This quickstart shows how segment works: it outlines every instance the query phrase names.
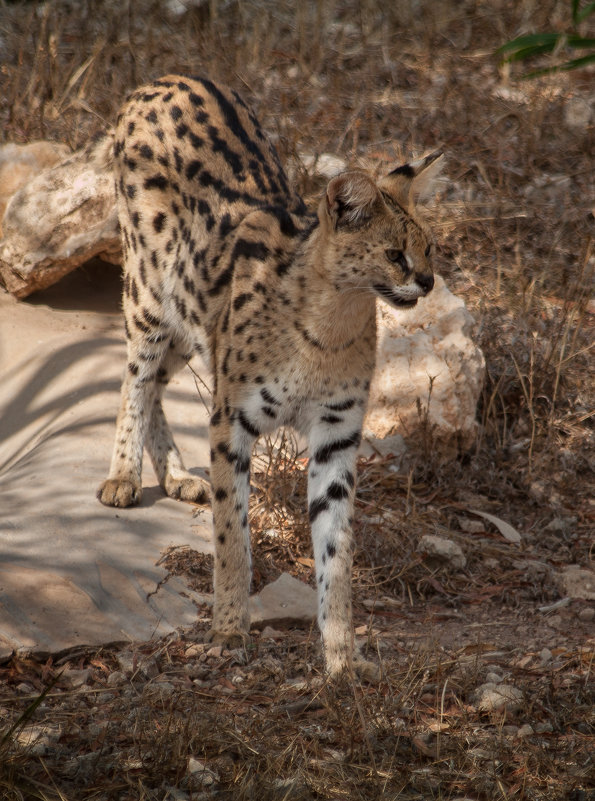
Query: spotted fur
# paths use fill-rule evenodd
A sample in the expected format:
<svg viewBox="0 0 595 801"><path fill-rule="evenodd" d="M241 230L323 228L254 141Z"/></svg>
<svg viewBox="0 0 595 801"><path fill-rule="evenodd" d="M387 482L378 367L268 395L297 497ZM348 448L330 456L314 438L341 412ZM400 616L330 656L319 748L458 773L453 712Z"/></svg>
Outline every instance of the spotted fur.
<svg viewBox="0 0 595 801"><path fill-rule="evenodd" d="M309 214L299 196L292 190L275 151L248 107L236 93L211 81L170 75L134 92L120 112L114 139L114 163L125 266L124 297L128 358L110 475L97 492L102 504L126 506L140 502L143 446L148 450L161 485L169 496L200 502L207 501L207 485L185 469L162 410L161 395L173 373L199 352L213 371L214 389L210 430L210 472L215 544L215 602L210 640L231 645L243 642L249 630L248 599L251 575L248 509L250 458L256 438L289 424L309 438L308 501L318 584L319 620L328 672L336 674L353 665L351 613L352 518L356 476L356 457L375 357L376 334L375 303L377 296L398 307L410 307L432 289L431 236L415 210L415 198L433 173L440 153L398 168L377 183L363 171L346 172L330 181L316 215Z"/></svg>

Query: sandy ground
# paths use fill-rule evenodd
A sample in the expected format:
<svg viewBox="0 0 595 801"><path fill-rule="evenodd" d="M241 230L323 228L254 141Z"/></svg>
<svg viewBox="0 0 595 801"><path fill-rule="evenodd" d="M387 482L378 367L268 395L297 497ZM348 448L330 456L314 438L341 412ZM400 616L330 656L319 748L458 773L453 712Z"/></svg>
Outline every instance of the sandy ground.
<svg viewBox="0 0 595 801"><path fill-rule="evenodd" d="M193 515L193 507L164 498L149 463L142 478L145 491L140 509L125 511L103 507L95 498L96 487L108 471L125 349L119 303L118 270L99 264L79 270L57 285L23 303L4 293L0 295L0 649L4 653L13 649L56 652L75 645L150 638L192 621L197 613L191 600L178 594L184 583L169 582L153 595L166 570L156 565L163 551L172 545L192 544L193 549L210 551L210 511ZM206 410L198 399L193 375L188 369L173 381L165 403L180 447L189 466L207 465Z"/></svg>

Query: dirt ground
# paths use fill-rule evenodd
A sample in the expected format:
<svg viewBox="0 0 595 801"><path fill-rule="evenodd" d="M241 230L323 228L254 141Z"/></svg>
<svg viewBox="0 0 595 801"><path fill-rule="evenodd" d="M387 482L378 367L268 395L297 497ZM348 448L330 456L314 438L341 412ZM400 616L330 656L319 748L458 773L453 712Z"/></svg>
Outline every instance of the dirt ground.
<svg viewBox="0 0 595 801"><path fill-rule="evenodd" d="M356 502L354 592L356 639L382 667L379 684L330 686L324 679L317 631L256 630L246 651L225 652L199 643L209 619L208 607L199 608L196 628L162 640L52 655L45 663L22 656L0 665L0 798L89 799L404 799L593 801L595 797L595 589L593 585L593 340L594 106L592 68L522 81L523 65L503 66L495 50L517 34L538 30L570 30L570 2L393 2L266 3L214 1L177 16L161 2L128 3L123 10L110 3L15 3L0 5L0 31L3 47L0 139L19 142L48 137L76 147L113 121L119 102L134 85L167 72L208 73L233 85L252 103L305 196L312 199L324 183L303 165L303 155L331 153L377 172L441 145L447 154L446 181L430 213L437 239L436 268L476 317L476 337L486 356L486 382L478 411L479 433L475 448L446 461L421 409L407 470L396 472L390 458L361 459ZM289 438L254 466L251 518L255 566L254 591L284 571L311 582L312 558L305 509L305 462ZM210 590L212 566L189 547L165 554L168 569L202 591ZM449 540L460 548L450 559L436 558L421 544L424 534Z"/></svg>

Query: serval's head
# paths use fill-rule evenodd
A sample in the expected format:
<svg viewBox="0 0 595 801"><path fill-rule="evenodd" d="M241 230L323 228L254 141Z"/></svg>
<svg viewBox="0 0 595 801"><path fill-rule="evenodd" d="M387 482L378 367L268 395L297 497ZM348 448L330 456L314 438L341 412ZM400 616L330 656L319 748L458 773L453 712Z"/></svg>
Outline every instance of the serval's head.
<svg viewBox="0 0 595 801"><path fill-rule="evenodd" d="M418 201L428 196L442 165L442 152L434 152L426 157L398 167L377 182L363 171L350 171L333 178L319 207L319 217L325 241L325 261L327 270L332 269L335 285L342 290L369 290L396 307L412 307L434 287L432 264L433 241L429 228L417 210Z"/></svg>

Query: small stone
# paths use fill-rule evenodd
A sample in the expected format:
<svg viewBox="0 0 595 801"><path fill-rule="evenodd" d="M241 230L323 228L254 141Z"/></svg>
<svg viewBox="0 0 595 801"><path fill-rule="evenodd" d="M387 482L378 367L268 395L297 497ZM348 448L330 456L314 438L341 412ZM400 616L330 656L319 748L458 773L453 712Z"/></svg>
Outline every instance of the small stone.
<svg viewBox="0 0 595 801"><path fill-rule="evenodd" d="M420 552L424 552L431 556L447 562L457 569L463 569L466 565L466 559L459 545L451 541L444 538L432 535L425 535L421 537L417 550Z"/></svg>
<svg viewBox="0 0 595 801"><path fill-rule="evenodd" d="M486 682L489 683L497 684L501 683L502 679L503 678L499 675L493 672L488 672L486 676Z"/></svg>
<svg viewBox="0 0 595 801"><path fill-rule="evenodd" d="M522 703L524 697L522 691L512 685L502 684L495 685L492 683L486 683L477 689L475 693L476 705L478 710L484 712L492 712L503 709L512 712L519 709Z"/></svg>
<svg viewBox="0 0 595 801"><path fill-rule="evenodd" d="M571 129L581 133L589 127L594 114L594 107L586 98L578 97L572 97L566 101L564 108L564 120L567 126Z"/></svg>
<svg viewBox="0 0 595 801"><path fill-rule="evenodd" d="M135 661L131 652L127 651L124 651L116 653L115 657L121 672L122 672L128 676L131 675L134 669Z"/></svg>
<svg viewBox="0 0 595 801"><path fill-rule="evenodd" d="M582 568L577 565L569 565L563 569L561 573L556 576L556 580L564 594L572 598L577 598L585 600L595 600L595 571L590 569Z"/></svg>
<svg viewBox="0 0 595 801"><path fill-rule="evenodd" d="M517 736L519 738L523 738L534 735L534 731L533 727L529 724L524 724L518 729Z"/></svg>
<svg viewBox="0 0 595 801"><path fill-rule="evenodd" d="M589 623L593 621L595 617L595 608L591 607L585 607L579 611L577 616L580 621L585 623Z"/></svg>
<svg viewBox="0 0 595 801"><path fill-rule="evenodd" d="M185 657L189 659L198 657L206 651L208 647L208 645L204 643L196 643L189 646L185 651Z"/></svg>
<svg viewBox="0 0 595 801"><path fill-rule="evenodd" d="M218 778L217 774L212 771L201 761L192 756L188 757L188 773L192 775L195 780L199 777L201 785L206 786L212 785Z"/></svg>
<svg viewBox="0 0 595 801"><path fill-rule="evenodd" d="M473 520L465 518L457 518L459 526L463 532L475 534L483 532L485 528L484 524L478 520Z"/></svg>
<svg viewBox="0 0 595 801"><path fill-rule="evenodd" d="M121 670L116 670L109 675L107 679L107 685L113 687L118 686L122 684L126 681L126 674Z"/></svg>
<svg viewBox="0 0 595 801"><path fill-rule="evenodd" d="M54 725L45 726L35 725L30 725L24 727L15 734L15 740L31 754L38 756L42 756L46 754L51 747L56 745L62 734L61 727Z"/></svg>
<svg viewBox="0 0 595 801"><path fill-rule="evenodd" d="M62 675L69 683L72 688L78 688L90 683L91 673L90 668L80 670L70 669L64 671Z"/></svg>
<svg viewBox="0 0 595 801"><path fill-rule="evenodd" d="M216 646L212 646L206 653L206 658L221 658L223 651L223 646L218 645Z"/></svg>
<svg viewBox="0 0 595 801"><path fill-rule="evenodd" d="M553 726L551 722L545 721L546 722L537 723L534 728L537 734L549 733L553 733Z"/></svg>
<svg viewBox="0 0 595 801"><path fill-rule="evenodd" d="M553 656L552 652L548 648L544 648L539 652L539 656L542 665L544 665L551 661Z"/></svg>
<svg viewBox="0 0 595 801"><path fill-rule="evenodd" d="M170 786L165 786L166 794L164 801L189 801L189 795L185 792L177 788Z"/></svg>
<svg viewBox="0 0 595 801"><path fill-rule="evenodd" d="M270 639L277 640L282 639L285 635L285 633L270 626L267 626L262 630L260 635L262 639Z"/></svg>

